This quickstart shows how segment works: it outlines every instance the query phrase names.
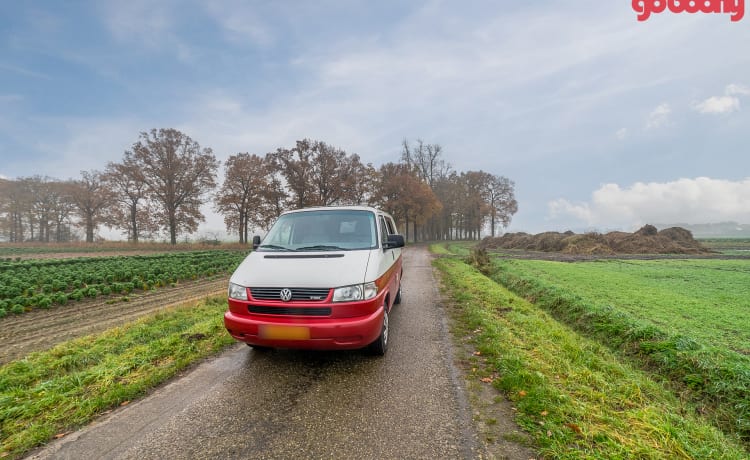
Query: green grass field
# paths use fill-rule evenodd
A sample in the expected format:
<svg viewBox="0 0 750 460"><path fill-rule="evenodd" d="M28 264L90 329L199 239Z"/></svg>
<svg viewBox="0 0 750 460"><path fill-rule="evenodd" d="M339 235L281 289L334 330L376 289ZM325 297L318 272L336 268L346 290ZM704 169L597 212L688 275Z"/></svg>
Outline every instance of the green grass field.
<svg viewBox="0 0 750 460"><path fill-rule="evenodd" d="M667 260L629 261L615 260L569 263L532 260L498 261L503 269L525 276L536 278L550 284L561 287L588 302L603 306L612 306L629 314L637 319L651 323L668 333L685 335L710 346L721 347L750 355L750 260Z"/></svg>
<svg viewBox="0 0 750 460"><path fill-rule="evenodd" d="M48 351L33 353L22 359L0 366L0 458L17 458L30 450L51 440L57 435L68 433L83 426L107 410L142 396L150 389L167 380L194 362L213 354L236 342L227 334L222 321L222 314L226 309L226 296L218 296L167 310L99 334L75 339L58 345Z"/></svg>
<svg viewBox="0 0 750 460"><path fill-rule="evenodd" d="M456 336L477 349L472 358L474 378L503 392L517 411L516 422L531 435L544 458L579 459L641 458L646 459L748 459L748 452L739 445L735 436L723 434L687 400L674 393L669 382L643 369L596 339L576 331L559 321L535 303L513 293L458 258L443 257L435 260L451 302L452 330Z"/></svg>
<svg viewBox="0 0 750 460"><path fill-rule="evenodd" d="M711 239L700 239L699 241L705 246L724 255L750 256L750 239L746 238L715 238Z"/></svg>
<svg viewBox="0 0 750 460"><path fill-rule="evenodd" d="M607 261L570 263L541 261L497 259L483 269L496 281L546 311L584 336L594 339L668 383L676 394L695 405L697 410L727 433L738 436L750 446L750 260L701 260Z"/></svg>

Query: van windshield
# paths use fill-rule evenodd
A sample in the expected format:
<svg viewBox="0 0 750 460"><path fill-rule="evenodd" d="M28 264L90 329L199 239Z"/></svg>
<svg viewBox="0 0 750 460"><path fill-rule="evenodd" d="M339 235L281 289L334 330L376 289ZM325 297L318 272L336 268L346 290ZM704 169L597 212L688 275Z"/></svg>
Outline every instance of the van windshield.
<svg viewBox="0 0 750 460"><path fill-rule="evenodd" d="M372 212L361 210L317 210L298 212L282 215L272 227L263 242L258 248L259 251L320 251L373 249L377 247L375 216Z"/></svg>

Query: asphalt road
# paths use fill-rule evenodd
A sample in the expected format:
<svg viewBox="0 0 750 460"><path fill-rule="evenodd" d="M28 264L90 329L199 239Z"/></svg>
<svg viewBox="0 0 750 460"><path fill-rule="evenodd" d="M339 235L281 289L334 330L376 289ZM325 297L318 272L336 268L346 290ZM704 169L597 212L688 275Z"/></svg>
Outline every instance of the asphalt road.
<svg viewBox="0 0 750 460"><path fill-rule="evenodd" d="M391 319L391 341L387 356L380 358L357 352L309 352L278 350L261 354L241 344L206 362L142 400L119 409L84 429L56 441L31 457L41 459L191 459L218 458L239 459L272 458L395 459L476 458L482 456L473 426L460 375L453 364L451 343L426 247L412 247L404 251L403 302L395 307Z"/></svg>

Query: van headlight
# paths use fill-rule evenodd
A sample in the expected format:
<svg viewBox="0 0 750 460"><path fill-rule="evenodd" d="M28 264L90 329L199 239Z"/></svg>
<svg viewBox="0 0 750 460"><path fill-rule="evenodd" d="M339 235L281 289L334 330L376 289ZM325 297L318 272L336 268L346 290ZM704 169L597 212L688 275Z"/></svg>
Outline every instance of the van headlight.
<svg viewBox="0 0 750 460"><path fill-rule="evenodd" d="M228 290L228 297L233 299L240 300L248 300L247 292L247 288L243 286L230 282Z"/></svg>
<svg viewBox="0 0 750 460"><path fill-rule="evenodd" d="M373 281L368 283L360 284L341 287L334 289L333 298L333 302L347 302L365 300L375 297L377 293L377 286Z"/></svg>

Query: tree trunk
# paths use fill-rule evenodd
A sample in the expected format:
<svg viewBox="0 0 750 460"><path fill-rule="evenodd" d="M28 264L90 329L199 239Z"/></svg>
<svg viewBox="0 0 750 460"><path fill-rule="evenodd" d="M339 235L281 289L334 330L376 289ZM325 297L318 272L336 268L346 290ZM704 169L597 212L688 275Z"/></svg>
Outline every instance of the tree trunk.
<svg viewBox="0 0 750 460"><path fill-rule="evenodd" d="M176 213L170 211L169 220L170 242L173 246L177 244L177 228L176 219L174 214Z"/></svg>
<svg viewBox="0 0 750 460"><path fill-rule="evenodd" d="M94 223L91 215L89 214L86 219L86 242L89 243L93 243L94 241Z"/></svg>
<svg viewBox="0 0 750 460"><path fill-rule="evenodd" d="M130 219L131 235L131 239L133 243L138 243L139 238L138 229L137 212L137 208L136 204L130 204Z"/></svg>

